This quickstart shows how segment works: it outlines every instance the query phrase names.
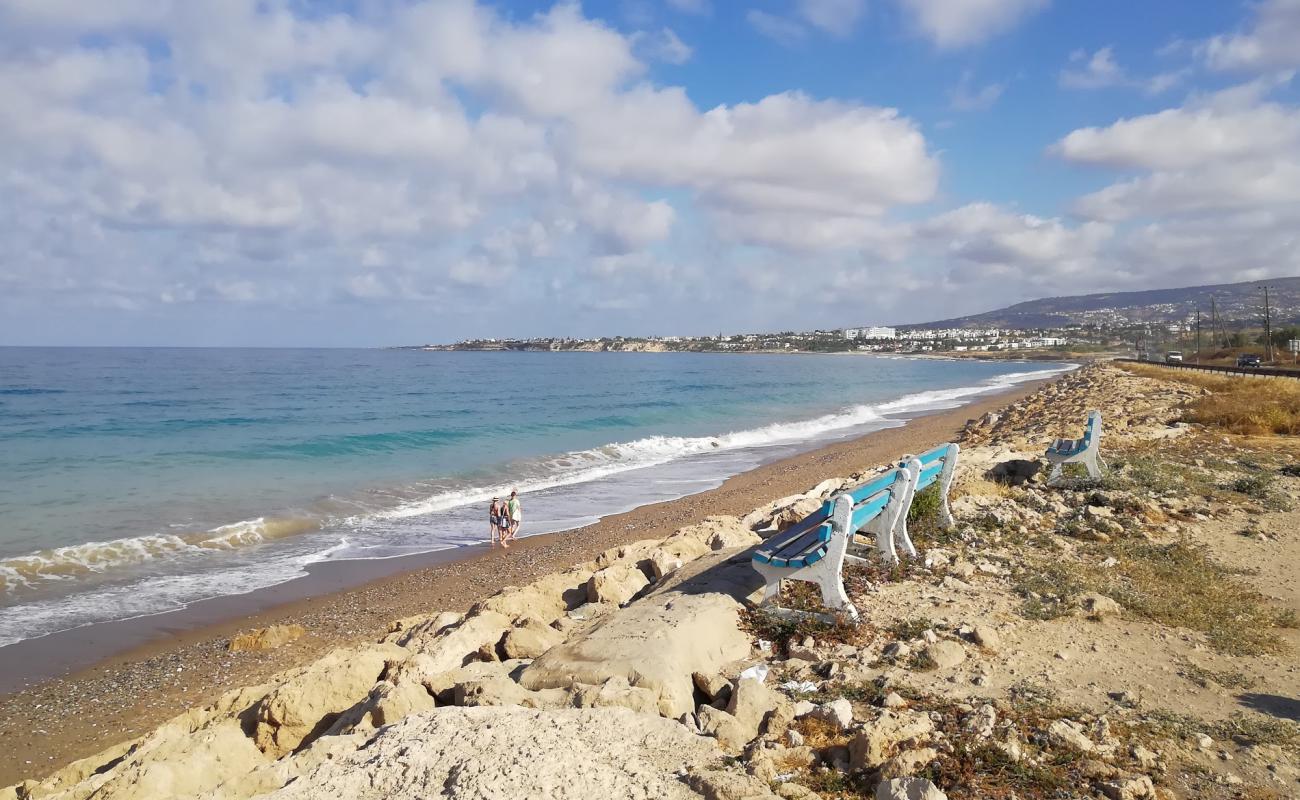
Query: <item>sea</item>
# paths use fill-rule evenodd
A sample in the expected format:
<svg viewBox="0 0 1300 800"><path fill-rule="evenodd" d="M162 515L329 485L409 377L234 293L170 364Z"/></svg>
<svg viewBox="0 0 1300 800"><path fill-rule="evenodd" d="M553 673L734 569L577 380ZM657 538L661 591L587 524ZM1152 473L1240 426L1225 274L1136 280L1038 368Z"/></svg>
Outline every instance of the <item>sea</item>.
<svg viewBox="0 0 1300 800"><path fill-rule="evenodd" d="M208 598L250 592L297 578L314 562L348 559L383 559L482 544L488 539L487 508L491 498L518 489L525 513L521 536L578 528L613 513L714 488L732 474L833 441L904 423L919 413L956 406L1017 383L1052 376L1073 365L868 356L657 353L444 352L409 349L234 349L0 348L0 646L88 625L175 610Z"/></svg>

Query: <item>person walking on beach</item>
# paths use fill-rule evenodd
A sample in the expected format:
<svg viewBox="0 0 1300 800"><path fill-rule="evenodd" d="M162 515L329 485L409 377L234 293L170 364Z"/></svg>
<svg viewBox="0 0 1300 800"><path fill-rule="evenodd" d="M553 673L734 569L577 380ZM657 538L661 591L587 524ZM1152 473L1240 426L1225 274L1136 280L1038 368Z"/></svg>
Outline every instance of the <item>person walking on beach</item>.
<svg viewBox="0 0 1300 800"><path fill-rule="evenodd" d="M515 539L518 530L522 522L522 510L518 495L517 490L512 490L509 501L506 504L509 529L508 538L511 540Z"/></svg>
<svg viewBox="0 0 1300 800"><path fill-rule="evenodd" d="M493 497L489 511L490 535L491 546L495 547L499 539L504 547L509 546L505 538L508 526L505 503L499 497Z"/></svg>

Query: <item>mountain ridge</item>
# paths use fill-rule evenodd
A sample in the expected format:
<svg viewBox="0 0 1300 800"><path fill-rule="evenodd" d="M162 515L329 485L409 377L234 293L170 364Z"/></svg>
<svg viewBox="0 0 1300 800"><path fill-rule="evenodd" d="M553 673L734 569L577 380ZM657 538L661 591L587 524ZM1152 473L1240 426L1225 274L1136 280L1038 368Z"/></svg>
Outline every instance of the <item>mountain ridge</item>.
<svg viewBox="0 0 1300 800"><path fill-rule="evenodd" d="M1288 324L1300 321L1300 276L1236 283L1060 296L1024 301L1002 308L970 315L922 323L899 324L894 327L906 329L961 328L1054 328L1093 324L1123 325L1184 322L1194 317L1197 310L1201 311L1204 321L1208 319L1212 298L1220 319L1226 323L1261 323L1263 318L1263 286L1267 285L1274 324Z"/></svg>

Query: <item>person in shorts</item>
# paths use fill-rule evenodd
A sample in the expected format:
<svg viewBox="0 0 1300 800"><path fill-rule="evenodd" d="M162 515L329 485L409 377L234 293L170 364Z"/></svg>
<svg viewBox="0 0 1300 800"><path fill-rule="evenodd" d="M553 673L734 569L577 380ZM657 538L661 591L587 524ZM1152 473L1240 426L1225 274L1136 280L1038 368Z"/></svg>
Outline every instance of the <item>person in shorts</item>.
<svg viewBox="0 0 1300 800"><path fill-rule="evenodd" d="M512 540L516 538L517 532L522 522L522 509L517 490L512 490L509 500L506 503L506 510L508 526L508 539Z"/></svg>
<svg viewBox="0 0 1300 800"><path fill-rule="evenodd" d="M489 511L490 535L491 546L495 547L499 539L503 546L509 547L505 537L508 525L505 503L495 496L491 503Z"/></svg>

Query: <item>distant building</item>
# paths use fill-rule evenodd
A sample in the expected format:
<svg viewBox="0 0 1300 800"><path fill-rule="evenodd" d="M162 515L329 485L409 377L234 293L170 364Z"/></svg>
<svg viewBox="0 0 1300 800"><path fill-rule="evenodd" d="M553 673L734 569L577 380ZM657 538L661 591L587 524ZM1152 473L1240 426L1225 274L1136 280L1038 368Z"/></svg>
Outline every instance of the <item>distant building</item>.
<svg viewBox="0 0 1300 800"><path fill-rule="evenodd" d="M844 338L848 340L861 339L894 339L897 335L896 329L892 327L876 326L871 327L849 328L844 330Z"/></svg>

